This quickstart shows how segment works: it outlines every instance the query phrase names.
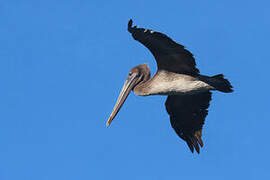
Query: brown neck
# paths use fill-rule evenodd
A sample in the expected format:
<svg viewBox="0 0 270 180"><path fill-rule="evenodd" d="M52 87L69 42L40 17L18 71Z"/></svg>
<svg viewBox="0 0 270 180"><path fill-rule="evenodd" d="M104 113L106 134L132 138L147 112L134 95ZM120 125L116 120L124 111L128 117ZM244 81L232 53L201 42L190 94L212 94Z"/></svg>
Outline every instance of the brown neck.
<svg viewBox="0 0 270 180"><path fill-rule="evenodd" d="M149 78L146 79L142 81L138 84L137 83L137 87L136 85L133 90L135 94L139 95L144 96L148 95L147 91L148 93L150 87L149 85L151 84L149 83L151 80L149 75Z"/></svg>

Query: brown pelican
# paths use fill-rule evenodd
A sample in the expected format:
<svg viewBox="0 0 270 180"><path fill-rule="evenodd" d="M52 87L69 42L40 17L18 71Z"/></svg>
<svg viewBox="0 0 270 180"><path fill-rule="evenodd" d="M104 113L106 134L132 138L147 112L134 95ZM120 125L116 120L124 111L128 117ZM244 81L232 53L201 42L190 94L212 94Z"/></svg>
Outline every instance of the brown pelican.
<svg viewBox="0 0 270 180"><path fill-rule="evenodd" d="M201 75L196 67L195 58L194 60L193 54L164 34L151 30L140 28L136 26L132 27L132 20L130 20L128 24L128 31L132 34L133 38L141 43L149 49L155 58L158 68L156 73L151 79L150 70L147 64L142 64L131 69L126 80L111 114L106 124L108 127L116 115L131 91L132 90L137 95L143 96L156 95L168 95L165 105L167 111L170 116L170 122L172 127L178 135L181 138L185 141L192 152L196 150L198 154L200 151L199 145L203 148L202 133L202 128L208 112L209 103L211 99L211 90L217 90L226 93L233 92L232 87L229 81L224 78L223 74L219 74L214 76L209 76Z"/></svg>

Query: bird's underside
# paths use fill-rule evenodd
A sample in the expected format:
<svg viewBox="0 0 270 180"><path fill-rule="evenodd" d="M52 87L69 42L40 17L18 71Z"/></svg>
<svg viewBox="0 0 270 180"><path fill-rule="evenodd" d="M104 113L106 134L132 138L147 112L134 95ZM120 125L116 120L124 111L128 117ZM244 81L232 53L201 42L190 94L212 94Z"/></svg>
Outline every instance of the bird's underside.
<svg viewBox="0 0 270 180"><path fill-rule="evenodd" d="M151 30L132 26L132 20L130 20L128 24L128 31L132 34L133 38L141 43L151 51L157 63L158 69L157 73L150 79L150 69L146 64L142 64L133 68L131 70L115 105L113 111L106 124L109 125L119 111L130 91L134 91L135 94L144 96L151 95L168 95L167 99L165 103L166 109L170 117L170 122L172 127L180 138L185 141L192 152L195 150L200 154L200 147L203 147L202 134L202 128L206 117L208 113L208 109L211 98L211 94L210 90L216 90L227 93L233 91L230 83L221 73L212 77L200 75L199 71L196 67L196 63L192 53L185 49L184 46L177 43L167 36L165 34Z"/></svg>
<svg viewBox="0 0 270 180"><path fill-rule="evenodd" d="M133 90L136 95L144 96L155 95L179 95L192 94L196 94L202 92L204 92L215 89L213 87L207 83L201 80L200 79L201 76L193 77L189 75L171 72L170 72L166 70L158 70L156 74L148 81L144 83L138 84Z"/></svg>

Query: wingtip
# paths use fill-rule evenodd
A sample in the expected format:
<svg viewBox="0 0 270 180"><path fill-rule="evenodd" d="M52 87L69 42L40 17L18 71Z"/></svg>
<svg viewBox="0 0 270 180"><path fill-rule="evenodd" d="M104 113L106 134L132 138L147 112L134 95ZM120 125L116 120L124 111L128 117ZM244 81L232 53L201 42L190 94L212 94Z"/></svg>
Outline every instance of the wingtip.
<svg viewBox="0 0 270 180"><path fill-rule="evenodd" d="M133 20L131 18L128 23L128 31L131 32L132 32L133 28L132 29Z"/></svg>
<svg viewBox="0 0 270 180"><path fill-rule="evenodd" d="M201 140L201 142L199 141L198 140L196 136L186 136L185 140L191 152L194 153L194 148L199 155L200 153L200 149L199 145L201 145L202 148L203 144Z"/></svg>
<svg viewBox="0 0 270 180"><path fill-rule="evenodd" d="M192 144L188 139L186 142L191 152L194 153L194 148Z"/></svg>
<svg viewBox="0 0 270 180"><path fill-rule="evenodd" d="M198 154L200 153L200 149L196 139L194 138L196 137L191 136L187 137L189 138L191 143L192 143L192 145L195 149Z"/></svg>
<svg viewBox="0 0 270 180"><path fill-rule="evenodd" d="M128 23L129 26L132 26L133 20L131 18Z"/></svg>
<svg viewBox="0 0 270 180"><path fill-rule="evenodd" d="M194 137L197 141L202 148L204 144L201 138L202 136L202 130L199 130L195 132Z"/></svg>

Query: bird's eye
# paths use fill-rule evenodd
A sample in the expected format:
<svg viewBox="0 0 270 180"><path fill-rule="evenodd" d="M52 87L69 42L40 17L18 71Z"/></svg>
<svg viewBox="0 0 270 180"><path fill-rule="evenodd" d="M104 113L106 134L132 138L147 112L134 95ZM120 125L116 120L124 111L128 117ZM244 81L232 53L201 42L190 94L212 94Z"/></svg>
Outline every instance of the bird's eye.
<svg viewBox="0 0 270 180"><path fill-rule="evenodd" d="M132 72L129 72L128 75L131 76L132 74Z"/></svg>

